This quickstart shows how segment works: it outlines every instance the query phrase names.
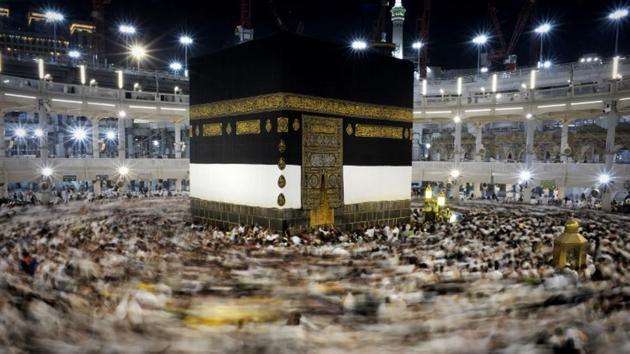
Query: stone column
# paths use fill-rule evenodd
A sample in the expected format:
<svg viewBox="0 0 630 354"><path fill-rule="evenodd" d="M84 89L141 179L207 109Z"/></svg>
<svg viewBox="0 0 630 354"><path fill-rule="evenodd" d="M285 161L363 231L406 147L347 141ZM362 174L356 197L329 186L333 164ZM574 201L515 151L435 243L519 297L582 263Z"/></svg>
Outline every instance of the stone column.
<svg viewBox="0 0 630 354"><path fill-rule="evenodd" d="M462 124L461 122L459 123L455 123L455 127L454 148L454 162L459 163L462 159L461 137L462 131Z"/></svg>
<svg viewBox="0 0 630 354"><path fill-rule="evenodd" d="M175 188L178 193L182 191L182 182L181 178L179 178L175 180Z"/></svg>
<svg viewBox="0 0 630 354"><path fill-rule="evenodd" d="M559 185L557 186L558 190L558 198L563 201L566 196L566 189L565 185Z"/></svg>
<svg viewBox="0 0 630 354"><path fill-rule="evenodd" d="M479 182L475 182L474 185L474 197L477 198L481 198L481 183Z"/></svg>
<svg viewBox="0 0 630 354"><path fill-rule="evenodd" d="M48 158L49 151L48 146L48 117L44 103L44 99L40 99L38 103L38 127L43 131L43 135L39 143L40 158L44 160Z"/></svg>
<svg viewBox="0 0 630 354"><path fill-rule="evenodd" d="M102 184L101 186L102 181L98 180L95 180L93 184L94 194L97 196L101 194L102 192Z"/></svg>
<svg viewBox="0 0 630 354"><path fill-rule="evenodd" d="M134 143L134 141L132 132L131 132L127 134L127 140L129 143L127 146L127 157L132 159L135 153L133 141Z"/></svg>
<svg viewBox="0 0 630 354"><path fill-rule="evenodd" d="M482 149L482 133L483 125L482 123L478 123L474 126L476 127L475 136L475 161L481 161L482 157L480 153L481 147Z"/></svg>
<svg viewBox="0 0 630 354"><path fill-rule="evenodd" d="M523 188L522 194L523 196L523 203L528 204L530 204L531 199L532 189L533 187L530 185L529 184L527 188ZM531 182L530 183L531 185Z"/></svg>
<svg viewBox="0 0 630 354"><path fill-rule="evenodd" d="M531 168L533 162L535 158L534 145L534 141L535 125L536 123L534 118L531 118L526 121L526 165L528 169Z"/></svg>
<svg viewBox="0 0 630 354"><path fill-rule="evenodd" d="M176 123L174 124L175 146L175 158L179 158L178 159L182 157L181 142L181 123ZM177 182L178 180L181 188L181 182L178 178Z"/></svg>
<svg viewBox="0 0 630 354"><path fill-rule="evenodd" d="M616 109L616 105L614 105L611 111L607 117L607 130L605 155L606 171L609 172L612 168L614 161L615 150L614 152L615 140L616 128L618 121L619 115Z"/></svg>
<svg viewBox="0 0 630 354"><path fill-rule="evenodd" d="M92 120L92 142L93 154L93 158L99 158L100 156L99 135L99 120L100 119L96 118Z"/></svg>
<svg viewBox="0 0 630 354"><path fill-rule="evenodd" d="M126 142L125 129L125 119L123 118L118 118L117 126L118 130L117 135L118 144L117 148L118 152L118 158L124 160L126 156L125 153Z"/></svg>
<svg viewBox="0 0 630 354"><path fill-rule="evenodd" d="M568 129L569 121L565 119L565 120L562 121L561 130L561 151L562 161L566 163L567 161L568 163L568 158L569 156L565 154L565 150L569 147L568 140Z"/></svg>

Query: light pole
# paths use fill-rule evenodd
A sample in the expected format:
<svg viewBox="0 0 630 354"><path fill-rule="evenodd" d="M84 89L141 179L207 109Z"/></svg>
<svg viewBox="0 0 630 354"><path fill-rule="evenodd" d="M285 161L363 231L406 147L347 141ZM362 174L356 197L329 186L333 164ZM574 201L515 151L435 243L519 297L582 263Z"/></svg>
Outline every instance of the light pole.
<svg viewBox="0 0 630 354"><path fill-rule="evenodd" d="M421 41L417 41L412 44L412 48L416 50L417 52L418 68L418 72L420 78L421 72L421 51L423 46L423 42Z"/></svg>
<svg viewBox="0 0 630 354"><path fill-rule="evenodd" d="M146 56L146 48L143 46L139 44L134 44L130 49L131 55L137 62L137 69L139 72L140 68L140 63L142 59Z"/></svg>
<svg viewBox="0 0 630 354"><path fill-rule="evenodd" d="M129 48L129 40L132 36L136 34L136 29L134 26L126 24L120 24L118 30L122 37L124 42L125 48ZM126 67L128 67L128 58L127 56L125 60L126 62Z"/></svg>
<svg viewBox="0 0 630 354"><path fill-rule="evenodd" d="M179 41L182 46L184 46L184 73L185 77L188 77L188 64L187 60L188 56L188 47L193 44L193 38L188 35L184 34L179 37Z"/></svg>
<svg viewBox="0 0 630 354"><path fill-rule="evenodd" d="M51 10L49 10L45 12L44 17L46 18L46 22L51 23L53 27L53 58L56 58L57 54L57 43L56 30L56 26L58 22L62 22L64 19L64 15L59 12Z"/></svg>
<svg viewBox="0 0 630 354"><path fill-rule="evenodd" d="M550 23L544 23L536 27L534 31L540 36L540 49L538 65L539 66L543 65L543 50L544 36L551 30L552 26Z"/></svg>
<svg viewBox="0 0 630 354"><path fill-rule="evenodd" d="M613 21L615 22L615 39L614 56L616 57L618 54L618 43L620 28L622 22L624 18L628 16L629 12L630 11L626 8L622 8L614 11L609 14L608 18Z"/></svg>
<svg viewBox="0 0 630 354"><path fill-rule="evenodd" d="M486 44L488 40L488 36L485 34L481 34L476 36L475 36L472 41L477 47L477 74L481 73L480 72L480 58L481 48Z"/></svg>

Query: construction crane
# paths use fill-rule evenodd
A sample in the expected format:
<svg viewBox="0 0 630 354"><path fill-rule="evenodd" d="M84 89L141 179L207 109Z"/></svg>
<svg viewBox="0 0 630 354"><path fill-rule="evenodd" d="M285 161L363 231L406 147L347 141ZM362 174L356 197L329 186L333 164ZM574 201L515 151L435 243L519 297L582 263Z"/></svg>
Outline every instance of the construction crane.
<svg viewBox="0 0 630 354"><path fill-rule="evenodd" d="M506 69L514 69L516 65L516 59L514 53L520 37L533 14L536 8L536 0L526 0L520 11L509 43L506 44L505 38L502 30L497 11L496 0L490 0L488 4L488 12L494 28L494 36L498 39L499 47L492 49L489 55L489 58L493 64L504 64Z"/></svg>
<svg viewBox="0 0 630 354"><path fill-rule="evenodd" d="M422 14L420 19L419 32L420 38L424 44L428 43L429 39L430 20L431 14L431 0L424 0ZM420 78L427 78L428 53L428 45L423 45L420 49L420 57L419 61L420 71Z"/></svg>
<svg viewBox="0 0 630 354"><path fill-rule="evenodd" d="M91 17L93 18L96 25L96 36L94 52L97 53L105 53L105 7L111 3L111 0L92 0L92 12Z"/></svg>
<svg viewBox="0 0 630 354"><path fill-rule="evenodd" d="M236 27L235 34L238 38L240 43L247 41L252 40L254 35L254 32L251 20L251 0L241 0L241 10L240 23Z"/></svg>
<svg viewBox="0 0 630 354"><path fill-rule="evenodd" d="M385 28L389 11L389 2L386 0L380 0L379 12L377 19L374 24L372 34L372 42L387 42L387 37Z"/></svg>

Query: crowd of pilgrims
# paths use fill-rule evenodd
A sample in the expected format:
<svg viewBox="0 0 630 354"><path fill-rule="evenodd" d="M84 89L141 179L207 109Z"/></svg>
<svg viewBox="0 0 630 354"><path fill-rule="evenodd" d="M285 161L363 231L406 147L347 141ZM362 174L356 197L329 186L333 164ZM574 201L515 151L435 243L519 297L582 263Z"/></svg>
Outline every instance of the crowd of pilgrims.
<svg viewBox="0 0 630 354"><path fill-rule="evenodd" d="M63 353L96 352L142 353L147 352L264 352L273 353L312 352L525 353L618 353L630 351L630 242L627 217L597 212L576 214L588 243L587 265L583 270L554 269L551 264L553 239L562 233L569 212L558 209L540 211L537 207L504 205L458 207L464 218L458 223L377 225L347 233L332 227L277 232L258 225L240 225L224 230L196 224L190 219L188 198L177 198L98 200L92 203L72 202L66 204L0 209L0 347L12 353L41 352Z"/></svg>
<svg viewBox="0 0 630 354"><path fill-rule="evenodd" d="M539 193L532 193L529 204L534 205L544 205L555 206L573 210L584 209L601 210L603 201L600 195L596 195L584 193L577 195L565 196L564 198L560 198L558 189L553 190L545 189L541 189ZM490 193L486 193L481 197L475 197L473 192L468 193L464 191L450 194L451 199L455 198L459 201L467 201L484 200L511 204L524 203L524 197L522 192L510 191L499 194L495 192ZM630 192L621 200L611 200L611 212L630 214ZM418 189L412 194L416 197L421 197L424 193L422 189Z"/></svg>
<svg viewBox="0 0 630 354"><path fill-rule="evenodd" d="M12 207L28 205L33 205L48 204L55 205L64 203L66 204L72 201L85 201L89 202L106 199L129 198L144 198L169 197L183 195L183 193L161 188L154 190L145 189L127 190L122 190L112 189L106 190L101 193L95 193L89 190L72 188L59 188L48 192L48 202L44 203L41 199L41 192L35 192L31 189L10 191L7 198L0 198L0 205Z"/></svg>

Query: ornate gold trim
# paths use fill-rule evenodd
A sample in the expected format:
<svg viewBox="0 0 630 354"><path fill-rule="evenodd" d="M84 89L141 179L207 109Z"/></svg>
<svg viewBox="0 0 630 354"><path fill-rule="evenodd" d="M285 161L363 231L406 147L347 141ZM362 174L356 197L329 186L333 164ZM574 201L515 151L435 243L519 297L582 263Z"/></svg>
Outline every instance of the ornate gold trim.
<svg viewBox="0 0 630 354"><path fill-rule="evenodd" d="M279 188L284 188L286 185L286 180L284 176L282 175L280 175L277 183Z"/></svg>
<svg viewBox="0 0 630 354"><path fill-rule="evenodd" d="M393 106L377 105L358 102L287 93L273 93L275 94L264 95L231 100L227 100L190 106L190 119L203 119L279 110L294 110L302 112L329 114L352 117L408 122L412 122L412 108L405 108Z"/></svg>
<svg viewBox="0 0 630 354"><path fill-rule="evenodd" d="M228 122L226 128L226 134L229 135L232 133L232 127L231 123Z"/></svg>
<svg viewBox="0 0 630 354"><path fill-rule="evenodd" d="M267 133L270 133L272 128L272 124L270 119L267 119L265 125L265 129Z"/></svg>
<svg viewBox="0 0 630 354"><path fill-rule="evenodd" d="M194 136L196 137L200 136L200 134L199 125L196 125L194 131Z"/></svg>
<svg viewBox="0 0 630 354"><path fill-rule="evenodd" d="M403 127L386 126L376 125L356 124L355 129L355 136L359 137L372 138L380 138L399 139L403 139Z"/></svg>
<svg viewBox="0 0 630 354"><path fill-rule="evenodd" d="M280 133L287 133L288 131L288 124L289 118L285 117L278 117L277 120L277 132Z"/></svg>
<svg viewBox="0 0 630 354"><path fill-rule="evenodd" d="M284 170L286 166L286 162L284 158L285 157L280 157L278 164L278 167L280 170Z"/></svg>
<svg viewBox="0 0 630 354"><path fill-rule="evenodd" d="M236 124L236 135L259 134L260 134L261 130L260 126L260 122L257 118L256 120L251 120L237 121Z"/></svg>
<svg viewBox="0 0 630 354"><path fill-rule="evenodd" d="M222 134L222 123L207 123L202 125L202 134L204 137L215 136L221 136Z"/></svg>
<svg viewBox="0 0 630 354"><path fill-rule="evenodd" d="M280 193L277 198L277 204L282 207L283 206L285 205L286 201L285 197L283 193Z"/></svg>
<svg viewBox="0 0 630 354"><path fill-rule="evenodd" d="M352 135L353 133L353 129L352 124L347 124L346 131L347 135Z"/></svg>
<svg viewBox="0 0 630 354"><path fill-rule="evenodd" d="M286 144L284 140L282 139L281 138L278 147L278 149L280 153L284 153L286 150Z"/></svg>
<svg viewBox="0 0 630 354"><path fill-rule="evenodd" d="M294 131L298 131L300 128L300 123L298 119L296 118L293 120L292 127Z"/></svg>

